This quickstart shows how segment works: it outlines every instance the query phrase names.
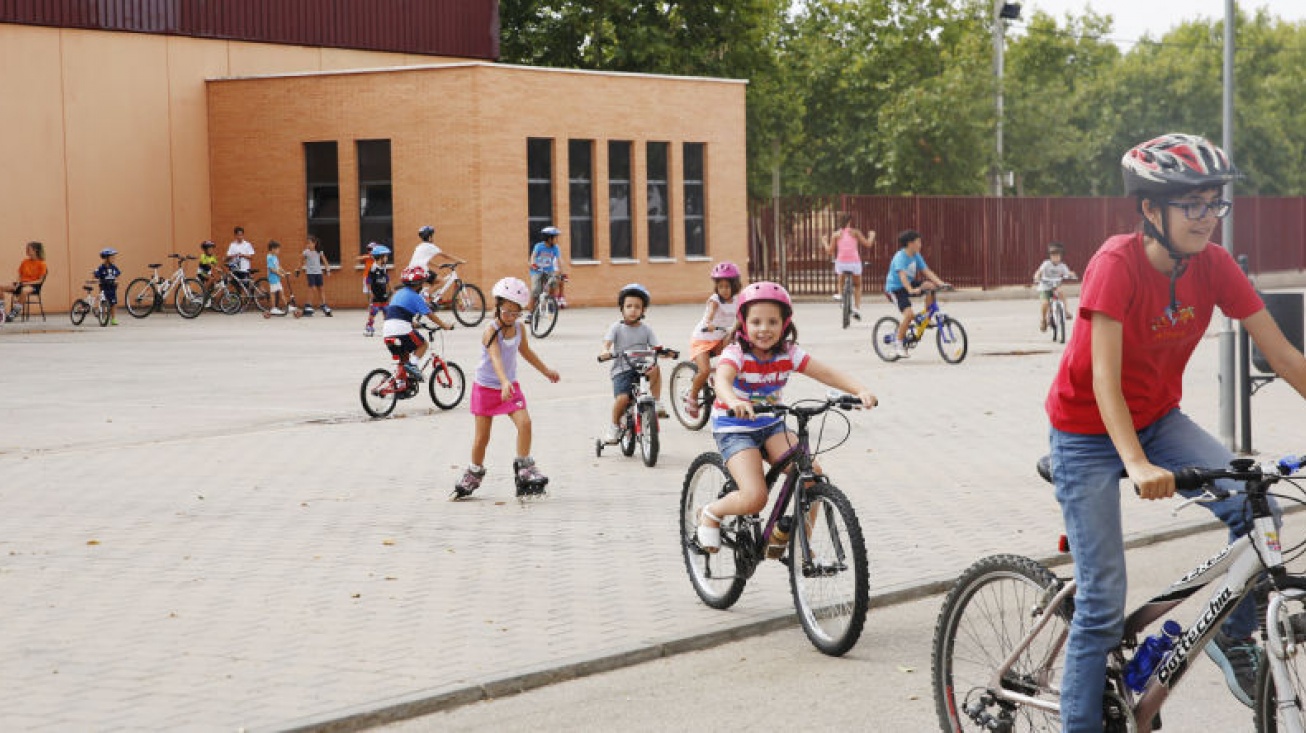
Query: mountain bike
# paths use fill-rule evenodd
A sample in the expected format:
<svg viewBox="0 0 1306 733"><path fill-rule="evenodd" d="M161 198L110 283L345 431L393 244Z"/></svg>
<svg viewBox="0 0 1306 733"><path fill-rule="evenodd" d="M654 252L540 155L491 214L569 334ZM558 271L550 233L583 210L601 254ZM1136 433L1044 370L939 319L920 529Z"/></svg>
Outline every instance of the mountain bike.
<svg viewBox="0 0 1306 733"><path fill-rule="evenodd" d="M944 313L937 298L913 318L902 345L909 352L921 344L928 329L935 329L937 348L944 361L950 364L957 364L964 360L968 352L968 339L965 329L959 321ZM897 330L901 321L900 317L886 316L877 321L873 330L873 346L877 355L886 362L893 362L901 358L894 350ZM885 294L893 303L893 295ZM940 288L940 290L949 290L952 288Z"/></svg>
<svg viewBox="0 0 1306 733"><path fill-rule="evenodd" d="M373 418L384 418L391 414L399 400L412 398L420 391L421 381L410 377L405 366L408 357L391 349L393 364L391 369L374 369L365 376L360 388L360 398L364 411ZM427 332L428 350L418 370L424 375L429 368L428 388L433 404L447 411L457 406L465 393L465 381L463 371L456 363L443 359L444 345L443 332L435 328L422 326ZM391 337L386 337L386 344L390 346Z"/></svg>
<svg viewBox="0 0 1306 733"><path fill-rule="evenodd" d="M144 318L152 313L161 311L168 295L173 294L175 307L180 315L188 319L197 317L203 310L205 302L204 289L195 278L186 277L183 262L198 259L192 255L169 254L168 258L177 260L177 269L166 279L160 277L159 269L162 265L157 263L147 265L153 271L150 277L137 278L130 282L125 291L124 299L127 310L133 317Z"/></svg>
<svg viewBox="0 0 1306 733"><path fill-rule="evenodd" d="M1058 285L1050 291L1049 301L1048 324L1052 333L1052 340L1056 342L1065 343L1067 332L1067 322L1073 318L1069 313Z"/></svg>
<svg viewBox="0 0 1306 733"><path fill-rule="evenodd" d="M229 269L212 281L207 293L207 303L227 315L234 315L247 309L252 305L263 313L271 309L270 287L267 278L261 276L255 280L254 275L260 271L256 268L252 268L241 276Z"/></svg>
<svg viewBox="0 0 1306 733"><path fill-rule="evenodd" d="M639 375L630 387L628 404L621 422L618 443L624 456L632 456L638 443L644 464L652 468L656 463L660 446L659 437L659 425L655 399L652 392L648 375L655 366L659 357L679 358L678 352L660 347L652 348L633 348L616 355L603 354L597 358L600 363L620 358ZM596 457L601 457L604 448L607 444L603 438L596 438L595 443Z"/></svg>
<svg viewBox="0 0 1306 733"><path fill-rule="evenodd" d="M710 554L697 543L698 509L737 489L718 452L706 452L694 459L687 472L680 501L680 542L689 579L702 602L715 609L728 609L738 600L747 582L765 559L774 557L789 568L792 597L804 632L816 648L827 655L841 656L855 645L864 626L869 600L869 575L867 553L860 525L849 499L822 474L815 473L814 455L839 446L813 451L809 442L809 421L836 408L844 410L860 408L860 401L849 395L834 395L822 400L803 401L792 405L762 405L754 407L755 413L794 417L798 424L795 446L773 463L765 475L768 487L781 486L765 524L758 515L724 517L721 526L721 550ZM787 540L774 541L788 531Z"/></svg>
<svg viewBox="0 0 1306 733"><path fill-rule="evenodd" d="M545 338L550 334L556 325L560 309L560 303L553 293L561 284L567 281L567 276L559 272L555 272L547 274L542 291L530 316L529 323L532 335L538 338Z"/></svg>
<svg viewBox="0 0 1306 733"><path fill-rule="evenodd" d="M71 321L74 325L81 325L88 314L92 314L102 327L107 326L110 320L110 307L102 291L93 296L98 280L88 281L83 285L84 295L73 302L69 313Z"/></svg>
<svg viewBox="0 0 1306 733"><path fill-rule="evenodd" d="M450 272L440 287L428 296L433 309L450 308L458 322L467 327L474 327L483 321L486 311L486 302L484 294L476 285L461 281L456 268L462 263L444 263L439 265L439 269L446 269Z"/></svg>
<svg viewBox="0 0 1306 733"><path fill-rule="evenodd" d="M1227 469L1190 468L1175 472L1176 487L1204 492L1179 504L1176 512L1190 504L1220 500L1240 492L1252 519L1251 530L1127 616L1121 643L1109 653L1103 715L1109 732L1150 730L1171 690L1190 668L1192 654L1205 648L1232 610L1250 594L1265 595L1266 615L1262 631L1268 663L1260 664L1253 699L1257 731L1306 731L1306 646L1306 576L1289 574L1284 565L1302 555L1306 541L1283 550L1268 496L1303 504L1302 497L1270 493L1269 488L1285 480L1301 493L1301 487L1290 476L1306 466L1306 460L1290 457L1257 466L1252 459L1235 459ZM962 574L945 599L933 634L932 673L936 708L943 731L1058 730L1060 678L1072 614L1075 580L1060 578L1033 559L1011 555L997 555L981 559ZM1139 694L1123 680L1128 658L1144 629L1215 580L1217 586L1167 656L1157 663ZM1218 478L1243 482L1243 488L1231 493L1209 484ZM1051 478L1044 458L1039 469L1047 480Z"/></svg>

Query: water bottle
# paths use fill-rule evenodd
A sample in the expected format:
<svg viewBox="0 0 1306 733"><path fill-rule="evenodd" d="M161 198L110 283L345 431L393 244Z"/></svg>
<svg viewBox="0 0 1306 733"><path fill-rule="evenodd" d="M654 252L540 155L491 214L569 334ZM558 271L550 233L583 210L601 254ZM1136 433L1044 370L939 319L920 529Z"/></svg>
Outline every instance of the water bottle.
<svg viewBox="0 0 1306 733"><path fill-rule="evenodd" d="M778 521L772 532L766 551L766 557L770 559L775 559L780 557L783 553L788 542L793 522L792 517L788 516L783 516Z"/></svg>
<svg viewBox="0 0 1306 733"><path fill-rule="evenodd" d="M1166 620L1163 625L1161 634L1148 636L1139 646L1133 658L1127 663L1124 674L1125 683L1135 692L1142 692L1154 672L1173 647L1182 632L1180 624L1172 620Z"/></svg>

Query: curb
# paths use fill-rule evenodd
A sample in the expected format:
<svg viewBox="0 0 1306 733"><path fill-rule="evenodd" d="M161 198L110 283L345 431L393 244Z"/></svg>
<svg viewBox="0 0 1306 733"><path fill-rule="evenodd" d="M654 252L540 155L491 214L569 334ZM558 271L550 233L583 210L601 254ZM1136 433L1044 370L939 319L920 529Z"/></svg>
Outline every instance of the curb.
<svg viewBox="0 0 1306 733"><path fill-rule="evenodd" d="M706 649L796 626L797 618L790 609L722 629L586 658L567 661L455 688L427 690L289 722L278 730L290 733L340 733L356 731L454 709L469 704L501 698L559 683L633 666L658 659ZM944 593L954 584L956 577L926 580L871 594L870 609L904 603ZM1206 521L1126 538L1125 550L1157 544L1223 527L1218 518ZM1070 565L1072 557L1064 552L1031 558L1051 568Z"/></svg>

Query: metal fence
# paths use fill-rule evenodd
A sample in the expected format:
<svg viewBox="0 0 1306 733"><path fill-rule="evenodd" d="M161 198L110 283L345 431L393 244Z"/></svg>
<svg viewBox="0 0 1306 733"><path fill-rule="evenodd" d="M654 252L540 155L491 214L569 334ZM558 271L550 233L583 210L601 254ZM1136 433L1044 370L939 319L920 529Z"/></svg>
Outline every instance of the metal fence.
<svg viewBox="0 0 1306 733"><path fill-rule="evenodd" d="M1090 257L1107 237L1135 230L1140 219L1132 198L977 197L898 197L841 195L825 197L787 197L779 199L779 216L772 200L750 202L749 278L781 281L796 295L827 294L835 290L833 267L825 248L843 213L852 214L855 228L876 231L875 243L866 257L862 292L881 292L891 256L898 250L897 233L913 228L923 235L923 254L933 271L959 287L991 288L1029 283L1036 268L1045 258L1047 242L1059 241L1066 245L1066 263L1080 272ZM1248 255L1252 273L1306 269L1306 198L1243 197L1235 200L1235 252Z"/></svg>

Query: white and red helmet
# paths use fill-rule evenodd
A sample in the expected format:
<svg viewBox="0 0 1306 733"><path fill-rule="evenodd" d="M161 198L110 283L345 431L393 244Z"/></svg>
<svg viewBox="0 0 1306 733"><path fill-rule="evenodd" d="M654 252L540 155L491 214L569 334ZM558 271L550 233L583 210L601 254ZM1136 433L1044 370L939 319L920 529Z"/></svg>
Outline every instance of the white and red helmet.
<svg viewBox="0 0 1306 733"><path fill-rule="evenodd" d="M523 281L514 277L505 277L496 282L492 289L492 297L501 298L517 304L525 309L530 303L530 291Z"/></svg>
<svg viewBox="0 0 1306 733"><path fill-rule="evenodd" d="M1177 133L1171 133L1147 141L1135 146L1124 154L1121 163L1125 192L1128 196L1166 195L1196 189L1221 186L1241 176L1223 150L1200 136Z"/></svg>
<svg viewBox="0 0 1306 733"><path fill-rule="evenodd" d="M405 284L417 284L425 282L427 278L427 270L421 266L412 266L403 270L401 276L401 281Z"/></svg>

